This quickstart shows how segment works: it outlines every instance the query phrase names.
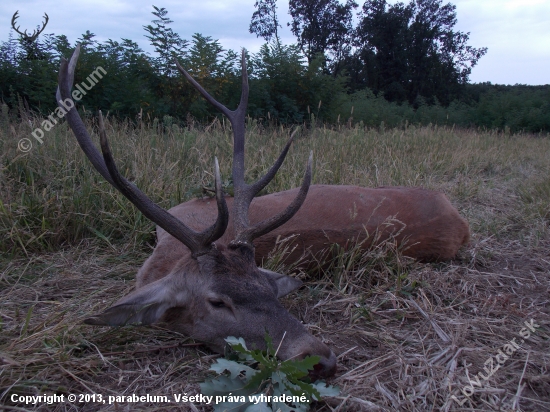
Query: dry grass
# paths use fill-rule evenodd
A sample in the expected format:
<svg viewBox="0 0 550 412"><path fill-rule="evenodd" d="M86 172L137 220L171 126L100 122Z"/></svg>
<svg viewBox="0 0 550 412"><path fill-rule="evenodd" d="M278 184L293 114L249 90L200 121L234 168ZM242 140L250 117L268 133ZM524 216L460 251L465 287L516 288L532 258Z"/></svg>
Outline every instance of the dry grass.
<svg viewBox="0 0 550 412"><path fill-rule="evenodd" d="M331 382L341 388L341 396L313 405L316 410L354 411L359 410L550 411L550 292L550 138L525 135L509 136L471 131L425 128L386 131L319 128L302 133L281 172L267 190L276 191L298 186L309 148L315 151L315 183L378 185L418 185L444 191L471 224L472 240L456 261L443 264L423 264L406 259L389 243L362 254L355 249L341 252L324 271L302 274L307 286L285 300L285 305L339 355L339 370ZM113 329L84 326L80 320L105 307L132 289L134 275L154 245L153 226L94 173L80 152L65 125L59 125L26 155L16 150L18 140L31 134L29 124L0 122L0 233L2 237L0 267L0 410L209 410L205 405L143 403L107 405L90 403L28 406L10 403L11 394L98 394L109 395L197 393L214 355L188 338L158 328L136 327ZM122 171L165 208L192 197L188 189L210 184L212 156L219 156L223 176L229 176L231 134L218 122L205 129L135 129L127 124L112 123L109 134ZM250 179L264 172L282 146L288 131L264 130L254 123L249 129L247 162ZM531 319L539 325L502 366L466 398L462 391L487 366L485 362L515 338ZM277 267L280 255L266 264Z"/></svg>

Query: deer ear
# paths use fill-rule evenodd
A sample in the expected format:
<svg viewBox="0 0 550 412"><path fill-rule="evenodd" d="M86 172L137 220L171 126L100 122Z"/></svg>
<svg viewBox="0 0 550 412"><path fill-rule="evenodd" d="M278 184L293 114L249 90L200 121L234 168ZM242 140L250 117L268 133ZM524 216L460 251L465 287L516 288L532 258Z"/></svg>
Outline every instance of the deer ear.
<svg viewBox="0 0 550 412"><path fill-rule="evenodd" d="M300 287L303 283L302 281L292 277L275 272L265 269L259 268L260 272L267 276L269 278L275 281L275 283L277 286L277 297L280 298L286 295Z"/></svg>
<svg viewBox="0 0 550 412"><path fill-rule="evenodd" d="M174 280L171 275L142 287L121 299L114 305L102 313L93 316L84 320L84 323L91 325L110 326L122 326L132 324L141 324L145 325L154 323L164 314L167 309L177 306L183 306L186 294L176 291L174 287Z"/></svg>

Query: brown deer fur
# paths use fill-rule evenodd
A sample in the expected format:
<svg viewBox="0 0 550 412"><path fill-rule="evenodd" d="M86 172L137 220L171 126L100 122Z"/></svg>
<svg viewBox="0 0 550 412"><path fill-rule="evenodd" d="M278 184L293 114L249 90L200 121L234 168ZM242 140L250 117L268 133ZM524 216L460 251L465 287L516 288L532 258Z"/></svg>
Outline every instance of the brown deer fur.
<svg viewBox="0 0 550 412"><path fill-rule="evenodd" d="M292 219L269 233L254 240L255 255L258 265L272 251L278 239L294 236L291 245L298 245L287 258L286 263L295 262L305 254L318 255L334 244L345 246L355 241L360 241L367 237L383 241L393 234L397 243L401 245L405 255L424 261L448 260L455 257L460 247L468 243L469 237L469 226L443 193L420 188L394 187L367 188L355 186L312 185L303 205ZM152 255L145 263L137 275L138 287L168 275L181 259L189 259L190 253L186 247L163 230L157 228L158 243ZM215 221L217 211L215 199L205 198L188 201L172 208L169 212L197 231ZM265 217L281 212L295 196L298 188L255 198L252 202L249 212L250 223L254 224ZM226 232L215 244L225 246L235 237L231 214ZM231 211L233 198L227 196L226 201ZM367 247L372 243L368 239L362 246ZM380 236L374 236L378 230Z"/></svg>

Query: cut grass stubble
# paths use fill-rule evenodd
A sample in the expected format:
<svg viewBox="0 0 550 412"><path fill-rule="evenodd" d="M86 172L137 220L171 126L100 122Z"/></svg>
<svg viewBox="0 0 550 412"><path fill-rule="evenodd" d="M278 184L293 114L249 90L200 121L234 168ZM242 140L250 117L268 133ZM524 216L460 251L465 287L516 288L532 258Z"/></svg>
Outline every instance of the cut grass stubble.
<svg viewBox="0 0 550 412"><path fill-rule="evenodd" d="M267 189L269 193L299 186L309 150L314 150L314 184L334 184L419 186L444 191L471 225L472 241L452 263L424 264L408 260L391 241L362 252L356 246L336 251L329 262L319 262L319 270L294 274L305 280L305 287L284 301L285 306L338 354L339 371L331 383L342 387L342 396L314 406L318 409L359 410L550 410L550 391L548 342L550 273L549 240L550 202L550 139L524 135L506 136L502 134L426 127L384 130L321 127L301 131L281 171ZM93 328L80 324L84 318L107 307L132 289L135 274L154 246L154 226L92 169L65 124L58 125L26 155L17 150L18 139L31 136L29 123L13 123L0 126L0 297L0 402L8 402L10 394L79 393L170 395L174 393L199 393L198 382L205 380L212 353L191 340L158 327ZM220 121L206 129L134 127L128 122L109 121L107 131L120 171L165 209L193 197L212 184L213 156L219 158L223 179L230 185L232 134ZM247 133L247 180L263 175L284 144L290 130L265 129L252 122ZM516 336L524 321L532 319L540 326L512 357L468 398L461 391L499 349ZM288 244L283 241L264 266L293 272L283 261ZM131 410L169 410L163 405L135 404ZM35 410L72 410L68 405L38 405ZM80 410L98 410L98 405L86 404ZM188 410L187 405L172 405L171 410ZM461 407L451 396L466 401Z"/></svg>

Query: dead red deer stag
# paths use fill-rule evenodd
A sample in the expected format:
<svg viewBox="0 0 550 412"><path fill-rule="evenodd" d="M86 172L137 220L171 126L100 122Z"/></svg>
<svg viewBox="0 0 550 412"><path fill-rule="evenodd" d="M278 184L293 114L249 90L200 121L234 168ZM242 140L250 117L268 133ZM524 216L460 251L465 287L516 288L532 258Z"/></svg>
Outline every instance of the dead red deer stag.
<svg viewBox="0 0 550 412"><path fill-rule="evenodd" d="M251 185L244 184L244 120L248 87L244 58L241 102L236 111L232 112L215 100L178 64L178 68L206 99L230 119L235 137L234 144L233 179L235 186L235 198L221 196L219 173L216 166L216 199L195 199L172 208L167 212L154 204L118 174L108 147L100 115L102 156L94 146L76 110L72 109L66 116L83 150L97 170L114 186L124 194L149 218L157 224L158 243L153 253L138 272L136 290L103 313L88 319L87 323L99 325L117 325L166 321L171 328L201 340L217 351L221 351L227 335L241 336L257 347L263 347L263 334L266 329L276 341L287 333L278 355L283 359L314 354L321 356L320 375L327 376L335 372L335 356L327 347L305 331L301 325L280 306L276 299L299 287L300 281L256 266L274 247L278 239L292 236L292 244L297 246L286 259L287 263L295 262L306 254L316 255L334 244L347 245L352 238L360 242L367 236L380 242L390 237L403 246L403 254L425 261L452 259L469 238L468 224L442 193L419 188L385 187L372 189L353 186L312 185L309 189L310 163L301 188L254 198L255 194L271 180L280 166L292 141L292 137L271 169L262 179ZM78 52L77 48L70 62L62 61L59 79L61 93L57 100L69 99ZM368 239L361 244L367 248L371 243Z"/></svg>
<svg viewBox="0 0 550 412"><path fill-rule="evenodd" d="M242 54L242 89L240 103L235 111L231 111L214 99L178 65L183 74L206 99L228 117L233 128L234 142L232 173L235 195L232 200L231 217L234 237L228 242L215 244L226 232L230 214L222 191L219 167L215 159L215 180L216 204L212 222L205 220L187 224L157 205L118 172L107 139L102 117L99 112L101 154L95 147L73 103L69 103L79 51L77 47L70 61L62 59L59 72L57 100L63 111L70 107L65 116L80 146L97 171L112 185L126 197L148 218L169 234L173 242L181 243L184 253L174 262L161 258L157 261L148 260L148 265L154 268L155 275L139 272L136 290L102 313L89 318L84 322L94 325L122 326L128 324L149 324L164 320L171 328L203 342L216 351L223 352L226 336L243 337L250 347L265 348L264 336L267 331L279 349L277 354L281 359L300 358L310 355L320 356L320 362L314 369L319 376L330 376L336 371L336 356L327 346L311 334L277 300L300 286L301 282L291 277L258 268L254 259L254 240L287 222L299 209L306 197L310 185L312 155L310 155L302 185L291 202L281 212L250 224L249 219L249 207L255 195L272 180L282 163L292 142L292 136L277 159L265 176L250 185L244 182L244 155L245 117L249 92L244 50Z"/></svg>

